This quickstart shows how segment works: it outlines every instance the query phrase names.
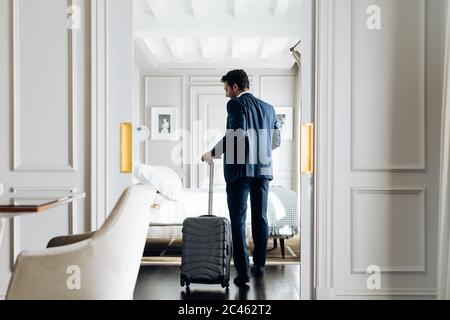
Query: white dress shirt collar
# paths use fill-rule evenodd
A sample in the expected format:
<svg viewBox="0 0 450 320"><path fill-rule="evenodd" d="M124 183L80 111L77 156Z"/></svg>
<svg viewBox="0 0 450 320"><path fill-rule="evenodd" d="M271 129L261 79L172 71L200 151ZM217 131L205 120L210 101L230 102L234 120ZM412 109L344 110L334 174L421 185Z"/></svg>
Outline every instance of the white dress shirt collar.
<svg viewBox="0 0 450 320"><path fill-rule="evenodd" d="M247 91L243 92L236 97L239 98L245 94L251 94L251 92L250 91Z"/></svg>

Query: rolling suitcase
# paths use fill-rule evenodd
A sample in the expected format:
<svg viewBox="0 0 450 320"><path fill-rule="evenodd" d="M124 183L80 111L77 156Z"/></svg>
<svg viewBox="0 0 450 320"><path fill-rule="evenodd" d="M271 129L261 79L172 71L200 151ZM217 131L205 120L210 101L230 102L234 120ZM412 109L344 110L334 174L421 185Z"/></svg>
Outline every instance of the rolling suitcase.
<svg viewBox="0 0 450 320"><path fill-rule="evenodd" d="M183 222L182 261L180 283L182 287L186 286L188 290L191 284L219 284L224 288L229 289L230 279L230 268L232 253L232 244L231 225L228 219L213 216L213 194L214 164L211 164L210 169L209 197L208 214L197 218L188 218Z"/></svg>

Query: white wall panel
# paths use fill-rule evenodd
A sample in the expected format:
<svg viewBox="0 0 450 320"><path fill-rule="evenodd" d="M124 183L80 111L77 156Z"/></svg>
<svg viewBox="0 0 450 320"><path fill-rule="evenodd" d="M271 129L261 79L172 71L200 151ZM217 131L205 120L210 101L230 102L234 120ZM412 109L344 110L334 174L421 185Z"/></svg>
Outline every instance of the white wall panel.
<svg viewBox="0 0 450 320"><path fill-rule="evenodd" d="M51 192L59 194L77 190L89 194L87 186L89 174L89 119L86 114L89 109L89 59L88 55L89 23L89 10L87 0L0 0L0 98L0 179L4 186L5 193L12 192L34 197L43 193L48 197ZM88 201L80 200L73 204L60 207L40 215L28 215L7 222L0 248L0 296L4 295L9 281L10 271L17 255L24 250L42 250L51 237L89 231L89 218ZM67 28L74 19L78 28Z"/></svg>
<svg viewBox="0 0 450 320"><path fill-rule="evenodd" d="M352 271L356 273L366 273L368 266L378 265L382 272L425 272L425 189L390 189L352 188L351 221Z"/></svg>
<svg viewBox="0 0 450 320"><path fill-rule="evenodd" d="M184 77L146 77L145 91L145 122L150 130L152 129L151 121L152 119L152 108L177 108L178 112L178 117L177 122L178 130L183 130L186 116L185 105ZM154 165L165 165L179 172L180 176L184 178L183 172L184 164L178 157L173 160L171 155L173 150L178 146L183 145L183 139L181 138L177 141L161 141L149 140L146 145L145 159L146 163L150 163Z"/></svg>
<svg viewBox="0 0 450 320"><path fill-rule="evenodd" d="M375 2L368 0L353 0L352 5L353 14L352 35L352 70L353 74L352 85L352 144L352 161L355 170L425 170L425 4L425 0L379 0ZM368 16L366 11L374 3L381 9L381 30L370 30L367 26Z"/></svg>
<svg viewBox="0 0 450 320"><path fill-rule="evenodd" d="M298 112L297 103L297 82L296 77L288 76L260 76L260 85L261 99L271 104L276 108L279 107L288 107L292 108L292 124L294 131L294 138L295 136L295 127L299 128L300 124L296 122L296 112ZM295 170L294 162L296 141L292 140L283 140L280 148L274 151L273 155L274 177L273 185L282 186L288 188L293 188L294 181L292 178L296 173L292 172Z"/></svg>
<svg viewBox="0 0 450 320"><path fill-rule="evenodd" d="M107 144L107 153L105 161L107 166L107 178L106 189L107 205L106 212L107 216L112 210L125 189L129 187L132 183L132 174L122 174L120 171L120 127L121 123L132 122L133 68L133 2L120 0L106 0L105 3L107 13L106 18L107 29L103 30L106 34L106 57L97 62L101 64L106 63L106 69L105 73L106 77L106 105L107 109L106 114L101 115L106 118L106 138L100 136L101 139L105 139Z"/></svg>
<svg viewBox="0 0 450 320"><path fill-rule="evenodd" d="M403 0L330 0L318 2L318 70L318 151L317 200L317 285L319 298L434 298L436 294L436 281L438 189L442 92L443 40L445 1ZM367 286L369 266L379 266L381 288L373 290ZM381 15L381 30L368 30L367 23L373 14L370 6L379 6Z"/></svg>
<svg viewBox="0 0 450 320"><path fill-rule="evenodd" d="M76 135L74 123L76 119L76 100L77 96L76 83L76 34L66 27L67 21L67 9L74 1L43 0L37 1L27 0L13 1L13 15L14 111L14 171L69 171L76 170ZM46 16L49 12L53 13L52 20Z"/></svg>

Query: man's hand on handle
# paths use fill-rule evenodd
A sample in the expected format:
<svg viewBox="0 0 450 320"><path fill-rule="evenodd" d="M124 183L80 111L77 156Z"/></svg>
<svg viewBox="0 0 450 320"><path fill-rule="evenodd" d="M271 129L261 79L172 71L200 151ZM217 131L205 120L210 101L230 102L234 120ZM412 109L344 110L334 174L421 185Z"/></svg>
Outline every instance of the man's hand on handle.
<svg viewBox="0 0 450 320"><path fill-rule="evenodd" d="M211 151L210 151L206 153L202 156L202 161L205 162L209 164L213 164L215 158L213 156Z"/></svg>

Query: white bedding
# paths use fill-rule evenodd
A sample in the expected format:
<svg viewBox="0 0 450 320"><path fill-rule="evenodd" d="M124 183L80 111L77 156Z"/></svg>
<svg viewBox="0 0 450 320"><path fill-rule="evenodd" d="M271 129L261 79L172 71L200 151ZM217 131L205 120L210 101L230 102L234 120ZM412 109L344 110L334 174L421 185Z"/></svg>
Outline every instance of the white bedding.
<svg viewBox="0 0 450 320"><path fill-rule="evenodd" d="M155 209L151 211L150 226L181 226L186 218L197 217L208 214L208 195L209 193L207 189L183 189L179 197L179 201L172 201L160 194L156 194L155 204L159 205L160 209ZM297 196L296 192L280 187L271 187L269 193L268 214L269 230L270 236L277 237L289 238L300 233L300 223L297 208ZM225 187L214 189L213 214L216 216L229 218L229 214ZM251 225L251 211L250 198L249 196L246 225Z"/></svg>
<svg viewBox="0 0 450 320"><path fill-rule="evenodd" d="M179 201L176 202L169 200L160 194L156 194L155 203L161 207L156 210L152 210L150 221L150 226L167 225L182 225L185 219L191 217L196 217L208 214L208 189L183 189L183 192L179 196ZM214 188L213 207L213 214L216 216L229 218L226 192L225 188ZM247 217L247 223L251 224L250 202Z"/></svg>

